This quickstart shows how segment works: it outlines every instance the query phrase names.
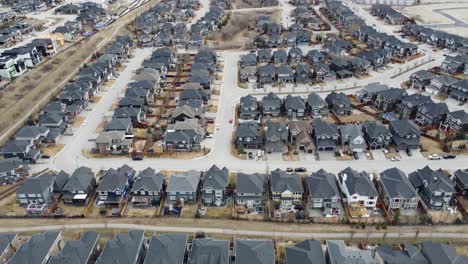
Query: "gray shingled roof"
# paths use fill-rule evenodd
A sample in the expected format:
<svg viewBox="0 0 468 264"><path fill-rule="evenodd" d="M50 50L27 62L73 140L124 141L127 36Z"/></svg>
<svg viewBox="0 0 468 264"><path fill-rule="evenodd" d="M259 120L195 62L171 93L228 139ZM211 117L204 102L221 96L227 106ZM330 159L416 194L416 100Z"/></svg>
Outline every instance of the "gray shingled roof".
<svg viewBox="0 0 468 264"><path fill-rule="evenodd" d="M145 257L144 264L183 264L184 259L187 240L187 234L165 234L157 235L153 236L151 240Z"/></svg>
<svg viewBox="0 0 468 264"><path fill-rule="evenodd" d="M383 245L376 248L376 255L377 255L385 262L383 263L392 264L427 264L428 262L421 253L417 254L410 254L410 252L401 250L393 250L391 246L387 245Z"/></svg>
<svg viewBox="0 0 468 264"><path fill-rule="evenodd" d="M95 178L94 174L90 168L82 166L74 171L73 173L65 184L62 190L65 191L73 192L75 191L86 190L91 183Z"/></svg>
<svg viewBox="0 0 468 264"><path fill-rule="evenodd" d="M43 234L36 234L32 235L30 240L20 246L13 257L9 260L8 264L16 264L37 263L41 263L46 260L47 255L52 247L56 241L60 233L59 231L49 231Z"/></svg>
<svg viewBox="0 0 468 264"><path fill-rule="evenodd" d="M0 173L2 172L6 172L11 171L17 168L22 165L22 161L19 158L15 157L13 158L11 158L0 160Z"/></svg>
<svg viewBox="0 0 468 264"><path fill-rule="evenodd" d="M366 250L352 249L346 247L344 241L340 240L329 240L325 243L327 243L327 253L329 260L329 264L373 264L375 263L371 256L370 252Z"/></svg>
<svg viewBox="0 0 468 264"><path fill-rule="evenodd" d="M108 240L101 254L97 260L95 264L136 264L136 260L138 257L140 248L143 246L144 238L144 231L140 230L131 230L126 233L120 233L114 238L116 239Z"/></svg>
<svg viewBox="0 0 468 264"><path fill-rule="evenodd" d="M389 132L388 128L381 123L377 121L364 121L362 125L364 132L371 138L377 138L377 137L385 135L386 136L390 136L390 132Z"/></svg>
<svg viewBox="0 0 468 264"><path fill-rule="evenodd" d="M285 264L325 264L325 258L322 247L320 241L314 240L304 240L291 247L286 247L285 252Z"/></svg>
<svg viewBox="0 0 468 264"><path fill-rule="evenodd" d="M3 233L5 234L0 234L0 254L2 253L17 239L18 235L17 233Z"/></svg>
<svg viewBox="0 0 468 264"><path fill-rule="evenodd" d="M52 186L55 179L55 175L51 174L44 174L37 177L31 178L27 178L25 182L18 188L17 193L26 194L32 193L33 194L43 193L51 186Z"/></svg>
<svg viewBox="0 0 468 264"><path fill-rule="evenodd" d="M465 186L468 186L468 169L465 169L463 170L460 169L454 172L454 176L458 178Z"/></svg>
<svg viewBox="0 0 468 264"><path fill-rule="evenodd" d="M312 93L308 95L307 102L310 107L316 107L320 108L328 106L327 105L327 104L323 98L317 94L316 93Z"/></svg>
<svg viewBox="0 0 468 264"><path fill-rule="evenodd" d="M92 255L93 251L97 244L100 234L96 232L86 232L81 235L80 240L70 240L66 242L61 252L56 255L51 257L48 264L85 264L89 262Z"/></svg>
<svg viewBox="0 0 468 264"><path fill-rule="evenodd" d="M148 167L144 170L139 173L134 182L132 188L132 192L135 192L140 190L141 189L151 192L160 192L162 188L162 187L165 177L164 175L160 173L156 173L154 169Z"/></svg>
<svg viewBox="0 0 468 264"><path fill-rule="evenodd" d="M131 127L131 118L114 118L108 123L105 129L105 131L124 131L129 128Z"/></svg>
<svg viewBox="0 0 468 264"><path fill-rule="evenodd" d="M236 192L239 193L263 193L264 191L265 176L264 176L260 174L252 174L238 173L236 179L237 186Z"/></svg>
<svg viewBox="0 0 468 264"><path fill-rule="evenodd" d="M238 239L235 243L235 249L236 263L249 264L275 264L275 248L273 240L256 240Z"/></svg>
<svg viewBox="0 0 468 264"><path fill-rule="evenodd" d="M127 182L129 178L132 179L135 173L133 169L126 165L123 165L122 167L116 170L112 168L107 171L102 178L97 189L98 193L100 191L113 191L117 189L122 190L124 189Z"/></svg>
<svg viewBox="0 0 468 264"><path fill-rule="evenodd" d="M364 196L374 197L378 195L377 191L375 187L368 174L364 172L359 173L358 171L354 170L348 167L339 173L339 175L342 179L346 176L345 186L346 185L350 195L357 194Z"/></svg>
<svg viewBox="0 0 468 264"><path fill-rule="evenodd" d="M321 119L313 119L312 121L312 125L314 132L315 130L315 137L323 135L331 136L336 135L338 136L338 132L337 125L332 123L329 123Z"/></svg>
<svg viewBox="0 0 468 264"><path fill-rule="evenodd" d="M196 192L197 190L200 179L200 172L192 170L179 174L175 174L171 175L169 183L167 187L167 192Z"/></svg>
<svg viewBox="0 0 468 264"><path fill-rule="evenodd" d="M403 136L414 133L415 134L420 134L419 130L413 122L413 121L407 119L404 119L400 120L390 121L390 125L398 135Z"/></svg>
<svg viewBox="0 0 468 264"><path fill-rule="evenodd" d="M336 177L335 175L324 170L320 168L316 173L312 173L312 175L306 178L309 194L309 198L317 198L328 199L334 197L339 197L339 192L338 188L336 184Z"/></svg>
<svg viewBox="0 0 468 264"><path fill-rule="evenodd" d="M194 239L192 242L192 250L189 256L188 264L228 264L230 259L229 252L229 244L230 244L228 240L217 240L209 238L205 238L201 239ZM241 261L237 263L242 263Z"/></svg>
<svg viewBox="0 0 468 264"><path fill-rule="evenodd" d="M271 184L272 192L276 192L281 193L285 191L290 191L293 193L301 193L303 192L303 188L301 178L297 173L289 173L285 171L279 170L281 169L277 169L271 172Z"/></svg>
<svg viewBox="0 0 468 264"><path fill-rule="evenodd" d="M298 96L294 96L288 95L284 100L284 106L286 110L289 109L297 110L300 109L305 109L305 102L303 98Z"/></svg>
<svg viewBox="0 0 468 264"><path fill-rule="evenodd" d="M459 264L464 264L468 263L468 258L464 256L457 255L455 248L447 244L442 243L438 242L428 241L422 242L423 253L430 263Z"/></svg>
<svg viewBox="0 0 468 264"><path fill-rule="evenodd" d="M419 196L409 180L407 175L402 171L395 167L385 170L380 173L380 180L383 187L386 191L390 198L414 198Z"/></svg>
<svg viewBox="0 0 468 264"><path fill-rule="evenodd" d="M214 165L204 174L203 179L203 189L208 188L210 188L216 190L224 190L228 185L229 170L225 167L221 169L215 165Z"/></svg>
<svg viewBox="0 0 468 264"><path fill-rule="evenodd" d="M436 171L432 170L429 166L425 166L424 168L416 170L416 171L409 174L409 178L414 187L418 188L427 183L427 187L431 192L435 191L439 191L453 193L455 192L453 185L453 183L444 172L440 169Z"/></svg>

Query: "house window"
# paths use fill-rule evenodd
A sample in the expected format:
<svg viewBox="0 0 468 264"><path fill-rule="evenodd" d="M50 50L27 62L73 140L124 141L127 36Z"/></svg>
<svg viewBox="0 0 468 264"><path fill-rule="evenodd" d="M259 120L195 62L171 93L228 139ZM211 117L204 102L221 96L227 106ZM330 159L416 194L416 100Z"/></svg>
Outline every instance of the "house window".
<svg viewBox="0 0 468 264"><path fill-rule="evenodd" d="M434 191L436 192L433 192L433 196L437 197L442 196L442 192L438 191Z"/></svg>

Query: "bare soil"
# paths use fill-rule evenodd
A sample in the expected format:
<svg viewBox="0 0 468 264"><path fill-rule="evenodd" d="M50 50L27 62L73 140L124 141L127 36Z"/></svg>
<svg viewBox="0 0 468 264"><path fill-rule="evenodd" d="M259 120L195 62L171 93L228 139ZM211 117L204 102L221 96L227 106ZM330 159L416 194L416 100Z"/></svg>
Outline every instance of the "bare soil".
<svg viewBox="0 0 468 264"><path fill-rule="evenodd" d="M59 152L62 150L65 145L63 144L52 144L47 146L41 147L41 152L45 155L54 156Z"/></svg>

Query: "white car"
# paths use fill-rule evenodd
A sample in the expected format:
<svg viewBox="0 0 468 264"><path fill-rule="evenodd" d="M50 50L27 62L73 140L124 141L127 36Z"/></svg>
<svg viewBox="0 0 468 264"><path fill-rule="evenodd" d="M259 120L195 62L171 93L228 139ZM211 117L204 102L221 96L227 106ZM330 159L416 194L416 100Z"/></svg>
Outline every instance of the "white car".
<svg viewBox="0 0 468 264"><path fill-rule="evenodd" d="M436 154L432 154L428 156L428 159L431 160L440 160L441 158L442 157Z"/></svg>
<svg viewBox="0 0 468 264"><path fill-rule="evenodd" d="M82 124L82 126L86 126L87 124L87 120L84 120Z"/></svg>
<svg viewBox="0 0 468 264"><path fill-rule="evenodd" d="M219 130L220 129L220 125L218 124L216 124L216 130Z"/></svg>
<svg viewBox="0 0 468 264"><path fill-rule="evenodd" d="M384 154L386 154L390 152L388 150L384 148L383 151Z"/></svg>
<svg viewBox="0 0 468 264"><path fill-rule="evenodd" d="M389 160L394 161L400 161L400 158L398 157L393 157Z"/></svg>

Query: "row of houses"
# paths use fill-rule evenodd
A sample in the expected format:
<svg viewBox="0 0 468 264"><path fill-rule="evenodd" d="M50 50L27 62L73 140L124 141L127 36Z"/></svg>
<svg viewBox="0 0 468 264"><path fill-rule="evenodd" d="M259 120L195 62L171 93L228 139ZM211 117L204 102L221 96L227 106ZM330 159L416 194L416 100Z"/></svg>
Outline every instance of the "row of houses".
<svg viewBox="0 0 468 264"><path fill-rule="evenodd" d="M87 108L91 98L97 94L102 83L113 78L115 71L115 67L125 59L130 49L133 45L133 41L128 37L122 36L118 36L114 42L107 47L105 54L100 57L94 62L81 69L78 77L73 81L66 84L61 93L54 101L44 106L38 115L36 121L23 127L8 141L3 145L0 153L6 158L16 157L34 163L42 156L40 149L41 145L52 144L57 142L60 136L66 132L73 118L78 115Z"/></svg>
<svg viewBox="0 0 468 264"><path fill-rule="evenodd" d="M401 31L405 36L409 36L414 38L418 41L434 46L441 48L446 48L455 51L457 51L463 55L466 55L468 52L468 42L466 38L456 35L436 30L430 28L415 24L408 24L402 27Z"/></svg>
<svg viewBox="0 0 468 264"><path fill-rule="evenodd" d="M27 23L21 22L11 25L9 25L0 29L0 45L7 47L13 45L14 43L23 39L23 37L33 32L35 30L34 29L33 25ZM3 18L6 19L8 22L8 18Z"/></svg>
<svg viewBox="0 0 468 264"><path fill-rule="evenodd" d="M371 13L375 16L377 16L385 20L386 23L394 25L401 25L406 23L409 22L409 19L391 7L391 6L383 4L373 4L371 8Z"/></svg>
<svg viewBox="0 0 468 264"><path fill-rule="evenodd" d="M154 264L163 262L169 264L227 264L234 263L257 264L273 264L277 263L292 264L297 263L310 264L314 263L321 264L338 264L358 260L362 264L385 263L437 263L458 264L467 261L466 257L458 255L454 247L440 242L426 241L419 246L404 244L397 248L393 248L388 245L381 245L371 249L364 250L346 245L343 240L327 240L324 245L318 240L305 240L286 247L284 253L284 259L280 262L276 248L276 241L268 239L246 239L238 238L232 241L212 238L201 235L192 239L185 233L163 234L156 234L146 237L143 230L130 230L124 233L119 233L113 238L107 241L101 250L98 242L101 238L100 233L92 231L80 233L74 240L65 240L61 231L51 231L41 234L33 234L30 239L24 242L18 233L8 233L0 235L2 255L0 256L7 264L25 263L35 258L33 263L48 263L53 264L67 262L79 264L87 264L92 263L103 264L114 263L118 260L127 264Z"/></svg>
<svg viewBox="0 0 468 264"><path fill-rule="evenodd" d="M315 10L310 6L306 4L302 5L297 3L290 3L296 5L291 15L294 16L294 24L290 25L289 28L292 31L298 31L302 29L306 29L310 30L319 31L328 28L329 26L323 22L321 18L317 14Z"/></svg>
<svg viewBox="0 0 468 264"><path fill-rule="evenodd" d="M68 3L59 7L55 9L55 14L77 15L76 20L79 23L84 26L88 26L92 28L96 27L100 23L106 23L110 18L110 16L105 8L102 7L100 3L85 1L78 4Z"/></svg>

